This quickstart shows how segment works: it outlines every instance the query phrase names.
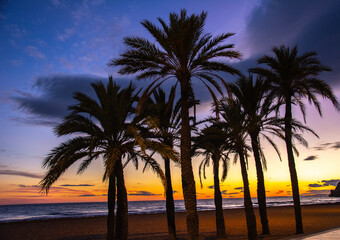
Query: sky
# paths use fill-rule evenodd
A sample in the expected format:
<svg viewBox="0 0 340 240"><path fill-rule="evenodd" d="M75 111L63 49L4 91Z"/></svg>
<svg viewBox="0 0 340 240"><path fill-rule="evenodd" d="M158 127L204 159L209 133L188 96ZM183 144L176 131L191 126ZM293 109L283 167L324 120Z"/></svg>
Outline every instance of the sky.
<svg viewBox="0 0 340 240"><path fill-rule="evenodd" d="M298 1L290 0L283 1L269 0L211 1L195 0L149 1L61 0L1 0L0 5L0 185L0 204L10 204L106 201L107 183L101 181L103 173L103 163L101 159L96 160L82 175L76 175L77 165L71 167L53 186L48 196L40 194L38 184L46 170L42 168L43 159L52 149L68 138L54 136L53 129L67 113L67 106L73 104L72 93L78 91L93 95L89 82L98 80L107 81L109 75L123 86L132 81L138 87L146 86L149 80L136 81L133 76L122 76L117 73L119 69L106 66L110 60L118 57L125 49L123 38L127 36L140 36L153 40L140 23L146 19L156 24L159 16L167 22L170 11L179 13L182 8L186 8L189 14L207 11L208 15L205 27L205 31L214 35L231 32L236 34L228 39L243 56L241 61L229 61L233 66L245 73L248 68L256 66L256 60L265 54L270 54L273 47L282 45L293 46L297 45L300 53L308 51L316 51L322 63L332 68L332 72L322 74L321 78L332 87L336 96L340 100L340 62L338 58L340 51L340 29L338 25L340 21L340 2L336 0L302 0ZM340 180L339 172L340 130L339 123L340 115L329 102L321 99L324 117L320 117L314 107L307 107L307 124L318 133L319 139L307 133L303 136L309 141L309 148L297 146L301 154L295 158L300 185L300 194L305 195L328 194ZM282 163L268 144L263 143L268 166L265 175L267 196L286 196L291 194L289 174L284 142L275 139L282 154ZM161 182L152 171L144 172L129 165L124 169L129 200L165 200L164 191ZM227 179L220 185L224 197L242 197L242 180L239 164L231 164ZM201 158L193 158L193 164L198 198L213 198L213 188L212 169L207 169L207 179L203 181L203 189L199 185L198 168ZM209 92L194 82L194 89L196 97L201 100L198 115L201 119L211 114ZM175 199L183 199L179 166L172 165L173 186ZM256 177L254 160L250 157L248 170L252 196L256 197ZM296 118L302 120L301 115L295 108L292 113ZM231 82L236 78L230 75L224 75L226 81Z"/></svg>

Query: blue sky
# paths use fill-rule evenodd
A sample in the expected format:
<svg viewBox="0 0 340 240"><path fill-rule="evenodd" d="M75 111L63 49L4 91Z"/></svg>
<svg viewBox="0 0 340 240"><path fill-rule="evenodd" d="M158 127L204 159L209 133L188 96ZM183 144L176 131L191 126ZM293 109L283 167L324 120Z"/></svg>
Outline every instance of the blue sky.
<svg viewBox="0 0 340 240"><path fill-rule="evenodd" d="M167 20L170 12L178 12L185 7L190 14L208 11L206 30L214 35L233 31L235 35L228 41L235 44L235 48L243 54L243 61L230 63L245 72L247 68L255 66L257 58L265 54L270 54L271 48L283 44L292 46L297 45L301 51L316 51L324 64L331 67L334 71L323 75L324 80L332 86L338 98L340 94L340 61L338 60L340 51L340 29L338 25L340 21L340 2L336 0L314 1L303 0L299 1L252 0L230 1L203 1L199 0L171 1L136 1L76 0L72 1L60 0L21 0L3 0L0 4L0 131L0 183L11 174L24 177L18 180L9 180L1 186L5 189L25 181L25 174L34 174L36 182L43 173L41 163L44 155L64 139L57 139L53 134L52 129L66 113L67 106L72 103L72 94L75 90L90 93L89 82L96 80L105 80L109 74L123 85L134 76L120 76L115 68L107 67L108 60L119 56L124 50L123 40L125 36L137 35L152 39L139 23L145 19L157 23L157 16ZM326 143L336 144L340 131L336 120L340 117L326 101L323 106L325 115L325 120L309 118L315 130L322 133L323 139L310 141L315 145ZM196 95L204 102L208 100L208 92L195 86ZM201 116L208 114L208 102L201 107ZM307 152L302 157L317 156L321 154ZM227 81L232 81L234 77L225 75ZM135 84L142 86L147 83L143 81ZM313 115L314 111L311 107L309 113Z"/></svg>

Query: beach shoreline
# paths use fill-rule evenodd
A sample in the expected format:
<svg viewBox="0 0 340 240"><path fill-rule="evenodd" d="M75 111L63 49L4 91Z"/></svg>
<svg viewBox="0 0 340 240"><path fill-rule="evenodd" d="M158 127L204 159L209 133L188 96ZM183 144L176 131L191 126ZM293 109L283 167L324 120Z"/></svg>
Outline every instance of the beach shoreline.
<svg viewBox="0 0 340 240"><path fill-rule="evenodd" d="M48 219L5 222L0 222L0 235L2 240L13 239L55 239L74 240L105 239L106 235L106 216L92 216L94 217L72 218L62 218ZM306 235L338 227L340 227L340 203L334 203L330 204L320 204L306 205L302 206L302 210L305 234ZM133 214L129 215L129 239L167 239L167 226L165 213L151 213L149 214ZM262 237L264 239L280 239L293 237L295 232L294 211L293 206L279 206L277 207L268 207L268 213L269 223L271 230L271 235ZM227 234L230 239L247 239L246 221L244 209L228 209L224 210ZM215 239L215 211L198 211L200 226L200 239ZM179 239L186 239L186 233L185 212L176 212L176 226ZM260 235L261 227L258 209L255 208L258 232Z"/></svg>

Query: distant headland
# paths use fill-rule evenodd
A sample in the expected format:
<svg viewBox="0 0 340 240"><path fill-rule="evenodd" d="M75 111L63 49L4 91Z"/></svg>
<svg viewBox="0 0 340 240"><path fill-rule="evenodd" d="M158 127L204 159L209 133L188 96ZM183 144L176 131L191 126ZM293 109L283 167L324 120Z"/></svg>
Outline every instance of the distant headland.
<svg viewBox="0 0 340 240"><path fill-rule="evenodd" d="M331 192L329 196L332 197L340 197L340 182L339 182L336 187L335 190L331 190Z"/></svg>

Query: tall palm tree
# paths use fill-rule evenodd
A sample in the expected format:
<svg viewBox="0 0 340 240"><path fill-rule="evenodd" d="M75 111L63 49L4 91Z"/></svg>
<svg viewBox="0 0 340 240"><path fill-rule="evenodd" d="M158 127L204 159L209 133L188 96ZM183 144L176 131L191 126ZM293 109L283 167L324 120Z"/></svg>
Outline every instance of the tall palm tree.
<svg viewBox="0 0 340 240"><path fill-rule="evenodd" d="M317 97L319 95L324 98L330 100L338 111L340 106L333 92L329 85L319 78L319 74L326 71L331 71L331 69L321 64L315 52L308 52L298 55L298 51L297 47L290 48L283 45L282 46L273 48L274 56L264 56L258 60L258 64L266 64L268 68L257 67L249 70L266 78L271 84L271 95L276 97L278 103L285 106L284 129L289 168L293 195L295 216L297 234L303 233L303 228L300 203L298 179L296 170L292 144L292 105L298 105L305 119L305 105L302 99L307 98L309 102L315 106L321 116L321 108L320 103Z"/></svg>
<svg viewBox="0 0 340 240"><path fill-rule="evenodd" d="M248 176L247 171L247 152L249 148L246 144L247 133L246 131L248 123L245 113L242 110L240 102L230 98L222 99L219 104L220 114L220 120L216 122L223 129L228 133L228 139L230 151L236 153L235 155L234 162L236 162L238 158L240 163L243 183L244 197L244 203L246 218L248 235L248 239L257 239L257 235L256 220L250 193Z"/></svg>
<svg viewBox="0 0 340 240"><path fill-rule="evenodd" d="M221 181L225 180L227 176L228 166L229 160L227 151L229 151L229 145L227 139L227 133L217 126L213 124L204 128L199 132L197 136L193 137L194 144L193 147L196 151L195 150L195 155L201 155L205 156L200 165L199 170L200 182L202 187L202 181L201 176L206 177L205 171L206 167L210 165L210 162L212 162L213 169L214 183L214 197L216 213L216 225L217 239L222 239L226 237L225 224L223 213L222 202L222 196L220 188L220 179L219 175L220 167L220 163L222 163L222 174ZM204 151L196 150L200 149Z"/></svg>
<svg viewBox="0 0 340 240"><path fill-rule="evenodd" d="M222 94L222 90L217 82L221 82L225 86L227 86L226 82L216 73L221 72L235 74L239 74L238 70L218 60L229 58L240 58L240 54L236 51L231 50L234 44L225 44L224 41L228 38L233 35L232 33L222 34L214 38L211 34L203 34L207 13L203 12L198 15L193 14L188 16L186 10L182 9L180 14L175 13L171 13L169 19L170 23L167 25L163 19L159 18L161 29L146 19L141 23L153 37L157 45L144 38L138 37L128 37L124 39L124 43L130 48L121 54L121 58L109 62L109 66L121 66L119 73L124 74L130 74L137 73L137 79L150 78L156 78L144 92L144 97L150 95L152 91L165 81L172 78L180 83L181 101L181 141L180 145L181 155L181 167L182 185L187 217L187 227L189 239L198 239L198 219L196 207L196 191L191 159L191 136L189 120L190 97L194 97L192 86L192 78L197 78L206 86L216 102L217 100L211 86L216 89Z"/></svg>
<svg viewBox="0 0 340 240"><path fill-rule="evenodd" d="M64 118L63 122L54 129L56 135L61 136L76 134L76 135L52 150L50 154L45 158L43 166L48 170L45 176L40 183L42 189L48 193L50 187L69 167L78 161L82 161L77 173L82 173L90 164L94 160L102 156L103 158L105 169L103 180L109 179L108 196L108 228L107 239L127 239L128 229L127 215L128 211L127 200L127 193L124 180L124 176L122 160L125 158L134 160L141 159L146 160L160 176L164 178L161 170L158 164L145 154L145 146L152 145L150 141L145 141L142 148L136 145L136 141L140 143L142 138L138 130L140 121L137 116L128 122L127 120L135 110L133 106L138 99L138 95L134 93L135 89L131 84L126 88L122 89L117 85L110 78L107 87L101 82L91 84L96 94L96 100L82 93L78 92L74 94L74 98L78 103L70 107L71 113ZM114 215L116 184L117 186L117 211L116 222ZM161 154L167 154L166 146ZM157 148L156 144L153 148Z"/></svg>
<svg viewBox="0 0 340 240"><path fill-rule="evenodd" d="M171 88L168 98L166 98L166 94L163 89L159 88L153 92L153 99L150 98L148 103L145 107L145 113L148 117L152 117L156 122L157 127L157 131L153 137L157 139L162 143L168 146L172 149L174 148L178 138L179 138L180 120L180 100L175 101L175 96L176 86ZM168 227L169 235L169 239L173 240L177 239L176 235L175 214L175 210L173 194L172 182L171 177L170 158L165 156L163 157L164 163L164 169L166 181L166 207ZM178 163L180 161L175 161Z"/></svg>
<svg viewBox="0 0 340 240"><path fill-rule="evenodd" d="M280 121L274 116L269 116L269 114L273 112L274 108L271 99L266 96L269 89L269 83L258 76L254 82L253 75L249 75L249 77L242 76L234 83L230 85L231 91L238 101L239 101L248 121L248 126L247 131L250 137L255 163L257 175L257 195L262 228L262 234L270 234L266 206L266 193L264 179L263 168L266 169L266 160L260 146L260 134L273 146L281 160L280 153L274 141L263 132L270 133L273 135L281 136Z"/></svg>

